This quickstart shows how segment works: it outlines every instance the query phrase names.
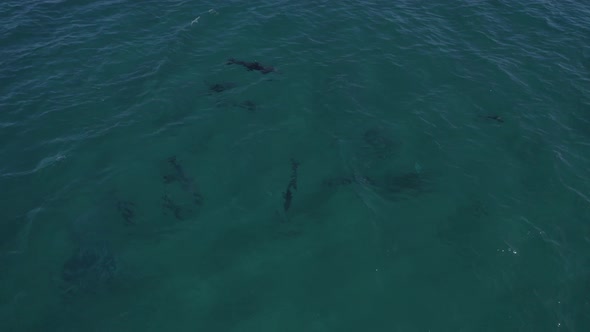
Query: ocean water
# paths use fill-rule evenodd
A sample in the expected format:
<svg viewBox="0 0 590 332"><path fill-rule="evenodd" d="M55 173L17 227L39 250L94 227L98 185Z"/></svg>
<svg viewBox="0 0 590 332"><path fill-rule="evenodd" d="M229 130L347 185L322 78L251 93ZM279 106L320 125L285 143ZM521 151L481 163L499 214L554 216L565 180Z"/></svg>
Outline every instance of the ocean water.
<svg viewBox="0 0 590 332"><path fill-rule="evenodd" d="M546 1L471 0L451 1L216 1L6 0L0 3L0 331L590 331L590 3L582 0ZM273 71L256 70L254 62ZM245 63L228 65L230 57Z"/></svg>

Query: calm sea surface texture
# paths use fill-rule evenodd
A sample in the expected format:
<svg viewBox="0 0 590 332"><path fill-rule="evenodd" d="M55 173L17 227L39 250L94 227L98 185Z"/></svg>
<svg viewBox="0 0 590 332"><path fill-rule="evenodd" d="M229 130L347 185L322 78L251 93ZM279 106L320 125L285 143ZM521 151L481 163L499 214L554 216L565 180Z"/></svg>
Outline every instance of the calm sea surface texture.
<svg viewBox="0 0 590 332"><path fill-rule="evenodd" d="M590 331L590 3L585 0L334 1L8 0L0 1L0 331L250 331L255 332L394 331L407 332Z"/></svg>

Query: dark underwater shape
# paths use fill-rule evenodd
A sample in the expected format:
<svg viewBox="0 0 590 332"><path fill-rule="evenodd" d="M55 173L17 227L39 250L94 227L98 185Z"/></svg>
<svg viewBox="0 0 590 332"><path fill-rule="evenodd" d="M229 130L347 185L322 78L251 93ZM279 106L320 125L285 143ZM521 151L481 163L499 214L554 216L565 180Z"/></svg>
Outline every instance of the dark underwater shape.
<svg viewBox="0 0 590 332"><path fill-rule="evenodd" d="M389 174L381 178L381 183L382 187L393 193L405 191L421 191L424 186L424 182L421 176L417 173L413 172L409 172L404 174L398 175Z"/></svg>
<svg viewBox="0 0 590 332"><path fill-rule="evenodd" d="M176 157L172 156L173 157L168 158L168 162L174 169L175 173L170 175L164 175L163 178L165 183L169 184L175 181L179 181L183 189L188 192L193 196L194 203L199 206L203 204L203 198L198 189L195 182L192 178L188 177L183 168L179 163Z"/></svg>
<svg viewBox="0 0 590 332"><path fill-rule="evenodd" d="M291 160L292 170L291 177L285 192L283 193L284 203L284 211L287 212L290 208L293 196L293 191L291 190L297 190L297 170L299 166L299 162L298 162L293 159Z"/></svg>
<svg viewBox="0 0 590 332"><path fill-rule="evenodd" d="M504 123L504 119L501 116L497 115L486 115L488 116L484 116L484 118L494 120L498 122L499 123Z"/></svg>
<svg viewBox="0 0 590 332"><path fill-rule="evenodd" d="M168 195L164 195L162 199L162 207L166 210L172 212L172 213L177 220L183 220L182 211L181 207L171 199Z"/></svg>
<svg viewBox="0 0 590 332"><path fill-rule="evenodd" d="M289 210L293 196L292 192L290 187L288 187L286 191L283 193L284 203L284 211L286 212Z"/></svg>
<svg viewBox="0 0 590 332"><path fill-rule="evenodd" d="M65 292L68 293L74 291L83 289L91 290L104 284L114 278L118 269L116 260L110 249L105 244L99 244L79 248L63 265L61 279L65 282L66 286Z"/></svg>
<svg viewBox="0 0 590 332"><path fill-rule="evenodd" d="M130 225L135 224L134 217L135 219L135 204L132 202L123 200L119 200L116 204L117 208L122 218L125 220L126 224Z"/></svg>
<svg viewBox="0 0 590 332"><path fill-rule="evenodd" d="M238 86L236 85L238 84L231 82L224 82L220 83L216 83L209 85L209 91L217 93L220 93L224 91L232 89Z"/></svg>
<svg viewBox="0 0 590 332"><path fill-rule="evenodd" d="M227 62L228 65L235 64L241 65L248 69L248 71L255 71L253 70L259 71L264 74L267 74L275 71L275 68L271 66L264 66L260 64L260 63L256 61L252 62L243 61L234 59L235 58L230 58Z"/></svg>
<svg viewBox="0 0 590 332"><path fill-rule="evenodd" d="M256 103L253 103L255 102L248 100L246 100L236 104L236 106L247 110L251 112L256 111L257 107Z"/></svg>
<svg viewBox="0 0 590 332"><path fill-rule="evenodd" d="M418 194L429 191L429 181L421 174L413 172L408 172L406 173L398 174L390 173L375 177L361 176L363 175L353 176L336 176L327 178L323 181L323 185L332 188L336 188L356 184L364 186L369 186L373 187L386 195L392 195L395 197L400 197L397 195Z"/></svg>

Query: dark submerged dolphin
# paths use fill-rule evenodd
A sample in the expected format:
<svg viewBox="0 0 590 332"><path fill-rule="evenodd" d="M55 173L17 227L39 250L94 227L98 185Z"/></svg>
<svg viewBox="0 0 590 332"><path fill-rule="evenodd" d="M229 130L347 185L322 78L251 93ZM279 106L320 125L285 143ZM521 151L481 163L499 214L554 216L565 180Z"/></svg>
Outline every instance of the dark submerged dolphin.
<svg viewBox="0 0 590 332"><path fill-rule="evenodd" d="M184 169L177 160L176 156L168 157L168 162L174 170L174 174L168 175L164 175L163 178L165 183L171 183L175 181L179 181L183 189L188 192L193 196L194 201L196 205L201 206L203 202L203 197L199 191L195 182L193 178L189 177L184 170Z"/></svg>
<svg viewBox="0 0 590 332"><path fill-rule="evenodd" d="M238 84L231 82L221 82L223 83L218 83L210 84L208 88L210 92L219 93L232 89L238 86L236 85Z"/></svg>
<svg viewBox="0 0 590 332"><path fill-rule="evenodd" d="M489 119L497 121L499 123L504 123L504 119L501 116L497 115L489 115L485 116L481 116L487 119Z"/></svg>
<svg viewBox="0 0 590 332"><path fill-rule="evenodd" d="M297 191L297 170L299 166L299 162L295 161L297 160L292 159L291 162L292 173L291 174L290 180L285 191L283 194L284 203L283 207L285 212L287 212L290 208L293 197L293 190Z"/></svg>
<svg viewBox="0 0 590 332"><path fill-rule="evenodd" d="M264 66L260 64L260 63L256 61L252 62L243 61L234 59L235 58L231 58L227 61L227 65L236 64L241 65L245 67L250 71L254 70L259 71L264 74L267 74L275 71L275 68L271 66Z"/></svg>

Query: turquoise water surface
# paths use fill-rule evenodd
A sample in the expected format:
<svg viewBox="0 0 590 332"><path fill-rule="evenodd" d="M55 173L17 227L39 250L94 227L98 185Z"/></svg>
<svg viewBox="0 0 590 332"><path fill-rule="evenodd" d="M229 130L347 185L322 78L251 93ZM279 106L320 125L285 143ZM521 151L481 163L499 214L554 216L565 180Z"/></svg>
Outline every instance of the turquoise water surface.
<svg viewBox="0 0 590 332"><path fill-rule="evenodd" d="M0 6L0 331L590 331L590 4L586 1L471 1L271 1L4 0Z"/></svg>

